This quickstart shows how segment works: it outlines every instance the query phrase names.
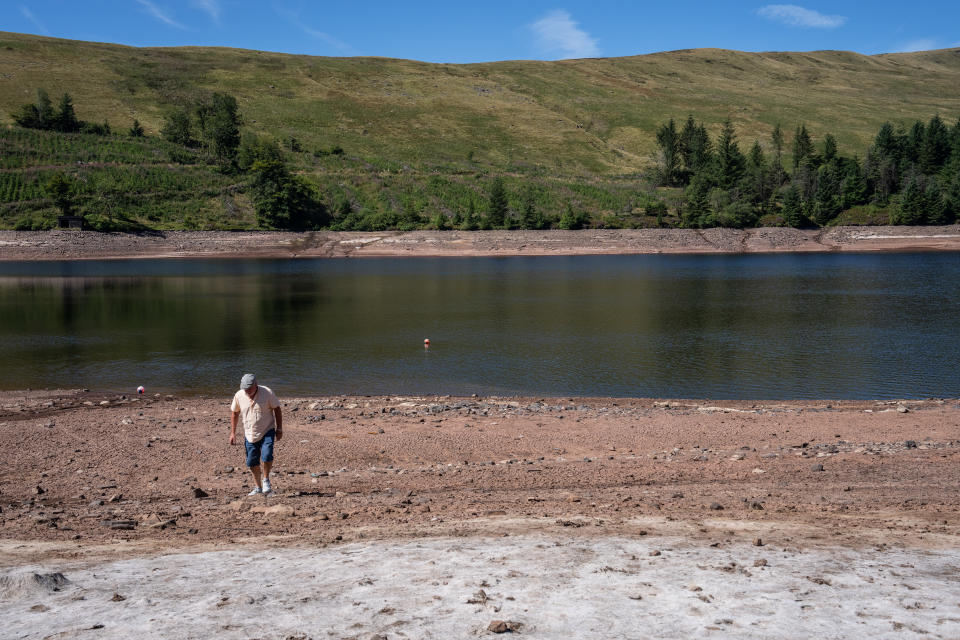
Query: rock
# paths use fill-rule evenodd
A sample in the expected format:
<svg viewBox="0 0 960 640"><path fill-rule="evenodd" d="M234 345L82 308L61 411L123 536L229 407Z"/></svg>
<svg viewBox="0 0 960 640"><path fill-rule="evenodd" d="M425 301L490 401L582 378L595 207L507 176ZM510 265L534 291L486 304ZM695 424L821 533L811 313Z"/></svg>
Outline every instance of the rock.
<svg viewBox="0 0 960 640"><path fill-rule="evenodd" d="M236 512L244 510L247 504L242 500L237 500L229 503L227 507Z"/></svg>
<svg viewBox="0 0 960 640"><path fill-rule="evenodd" d="M114 530L134 530L138 523L134 520L103 520L102 524Z"/></svg>
<svg viewBox="0 0 960 640"><path fill-rule="evenodd" d="M113 503L119 502L122 498L122 493L117 493L113 495L106 502Z"/></svg>
<svg viewBox="0 0 960 640"><path fill-rule="evenodd" d="M494 620L488 625L487 630L498 634L518 631L522 628L522 624L514 621Z"/></svg>
<svg viewBox="0 0 960 640"><path fill-rule="evenodd" d="M764 546L762 539L758 537L753 542L754 546Z"/></svg>
<svg viewBox="0 0 960 640"><path fill-rule="evenodd" d="M110 601L116 602L120 602L126 600L126 597L121 595L120 594L115 592L112 597Z"/></svg>
<svg viewBox="0 0 960 640"><path fill-rule="evenodd" d="M720 503L716 502L712 502L709 506L710 511L711 510L722 510L725 508Z"/></svg>
<svg viewBox="0 0 960 640"><path fill-rule="evenodd" d="M41 495L47 492L39 485L37 485L34 490L35 495Z"/></svg>
<svg viewBox="0 0 960 640"><path fill-rule="evenodd" d="M754 567L764 567L768 564L766 559L761 558L756 560L755 560L753 564Z"/></svg>
<svg viewBox="0 0 960 640"><path fill-rule="evenodd" d="M905 447L908 449L916 449L917 445L916 441L911 440L907 440L906 442L905 440Z"/></svg>
<svg viewBox="0 0 960 640"><path fill-rule="evenodd" d="M90 502L88 506L91 507L99 507L104 505L105 504L103 500L94 500Z"/></svg>
<svg viewBox="0 0 960 640"><path fill-rule="evenodd" d="M282 504L276 504L278 505L256 507L252 508L251 511L261 513L272 516L281 517L293 517L296 511L290 505Z"/></svg>
<svg viewBox="0 0 960 640"><path fill-rule="evenodd" d="M755 501L751 502L751 509L756 510L764 510L764 509L763 505L759 502L758 501Z"/></svg>
<svg viewBox="0 0 960 640"><path fill-rule="evenodd" d="M209 497L209 494L199 487L195 487L193 490L194 497L199 499Z"/></svg>
<svg viewBox="0 0 960 640"><path fill-rule="evenodd" d="M816 464L811 466L811 471L816 472L823 472L825 467L821 464Z"/></svg>
<svg viewBox="0 0 960 640"><path fill-rule="evenodd" d="M660 550L653 550L649 552L648 556L653 557L658 557L662 555Z"/></svg>
<svg viewBox="0 0 960 640"><path fill-rule="evenodd" d="M900 413L907 413L910 411L909 410L906 406L902 405L898 405L897 410Z"/></svg>

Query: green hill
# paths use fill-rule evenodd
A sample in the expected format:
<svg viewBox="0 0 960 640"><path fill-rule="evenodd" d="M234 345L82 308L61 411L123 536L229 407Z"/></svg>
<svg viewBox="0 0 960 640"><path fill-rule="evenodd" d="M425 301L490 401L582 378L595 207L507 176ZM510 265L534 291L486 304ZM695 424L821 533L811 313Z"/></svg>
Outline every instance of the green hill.
<svg viewBox="0 0 960 640"><path fill-rule="evenodd" d="M868 56L848 52L750 53L710 49L677 51L625 58L546 62L522 61L458 65L375 58L325 58L222 48L136 48L0 32L0 124L12 124L11 114L45 88L54 99L69 91L81 120L110 123L115 132L128 129L135 118L155 137L170 110L217 91L237 97L246 129L281 141L296 138L304 151L291 157L294 168L314 178L332 207L344 197L361 207L370 199L385 198L396 208L412 198L421 210L434 206L447 211L486 191L463 177L492 172L507 174L512 209L519 207L517 175L540 176L538 203L559 212L572 193L592 215L627 212L643 205L634 195L637 174L651 168L656 128L671 117L682 121L689 114L704 122L713 136L728 117L745 151L756 139L768 150L772 127L779 122L788 134L803 122L816 142L828 132L836 136L841 154L862 155L884 121L909 125L937 114L952 125L960 111L960 49ZM220 177L212 180L195 208L203 220L224 216L236 191L234 181ZM38 156L33 170L26 160L5 165L25 182L53 162ZM6 133L5 150L31 145ZM338 145L346 151L342 158L315 154ZM164 151L151 151L155 162L167 161ZM236 203L241 213L246 205L242 193ZM447 194L438 199L430 195L431 189Z"/></svg>

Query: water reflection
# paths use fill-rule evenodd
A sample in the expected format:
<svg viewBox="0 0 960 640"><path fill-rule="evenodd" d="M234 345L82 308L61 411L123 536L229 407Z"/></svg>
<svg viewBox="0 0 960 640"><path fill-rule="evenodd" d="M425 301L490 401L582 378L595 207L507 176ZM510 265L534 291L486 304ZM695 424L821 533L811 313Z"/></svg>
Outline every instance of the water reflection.
<svg viewBox="0 0 960 640"><path fill-rule="evenodd" d="M612 256L552 258L214 261L114 261L71 263L0 263L0 387L83 387L127 389L143 383L151 389L201 393L230 390L240 370L254 370L287 393L452 393L747 398L956 396L960 393L957 336L960 308L952 284L960 275L958 254L814 255L785 256ZM421 346L426 336L433 342L428 353Z"/></svg>

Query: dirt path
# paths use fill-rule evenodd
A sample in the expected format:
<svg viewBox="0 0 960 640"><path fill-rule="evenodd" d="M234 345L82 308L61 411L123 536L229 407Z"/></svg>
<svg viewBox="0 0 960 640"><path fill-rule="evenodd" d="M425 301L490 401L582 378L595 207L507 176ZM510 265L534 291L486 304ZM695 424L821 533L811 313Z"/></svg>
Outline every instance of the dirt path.
<svg viewBox="0 0 960 640"><path fill-rule="evenodd" d="M431 231L370 233L356 232L232 232L184 231L147 234L107 234L61 230L46 232L0 231L0 260L27 260L155 257L353 257L376 256L475 256L682 253L743 253L850 251L960 250L960 224L943 227L840 227L818 230L771 228L741 230L725 229L692 230L670 229L554 231Z"/></svg>

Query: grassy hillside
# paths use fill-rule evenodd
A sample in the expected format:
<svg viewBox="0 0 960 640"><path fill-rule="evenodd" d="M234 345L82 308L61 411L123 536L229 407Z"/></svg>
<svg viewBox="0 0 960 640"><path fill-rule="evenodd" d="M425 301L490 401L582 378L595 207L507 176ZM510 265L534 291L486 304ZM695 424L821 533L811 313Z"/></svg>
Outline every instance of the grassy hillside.
<svg viewBox="0 0 960 640"><path fill-rule="evenodd" d="M79 118L125 128L136 118L155 135L168 108L188 103L204 92L223 91L236 96L249 129L282 139L294 135L310 150L339 144L352 155L415 163L459 164L468 160L500 167L533 165L564 173L619 174L635 172L649 165L655 127L670 117L685 118L688 113L716 128L729 116L745 146L759 138L764 145L777 121L788 131L803 121L816 138L832 131L844 153L861 153L882 122L925 120L937 112L950 122L960 110L960 49L873 56L844 52L782 53L744 53L720 50L688 50L625 58L453 65L373 58L324 58L218 48L140 48L62 40L0 32L0 122L10 122L9 113L34 98L37 87L45 87L54 98L66 90L73 96Z"/></svg>
<svg viewBox="0 0 960 640"><path fill-rule="evenodd" d="M862 155L884 121L906 125L939 114L951 124L960 112L960 49L872 56L843 52L747 53L719 50L687 50L626 58L454 65L374 58L323 58L220 48L136 48L0 32L0 226L33 225L41 218L49 223L56 211L42 186L53 173L66 172L76 181L77 209L106 228L251 228L257 224L243 176L221 174L203 155L167 143L156 136L168 112L219 91L237 97L246 130L282 142L296 137L301 150L286 152L288 164L316 187L331 210L346 202L373 217L414 210L427 219L439 212L451 217L484 204L494 175L503 175L512 211L519 212L526 201L555 218L571 205L588 214L595 226L651 226L656 220L648 205L661 200L669 207L666 224L673 223L678 190L654 189L641 179L652 163L655 129L668 119L694 115L714 136L729 117L745 152L756 139L769 151L772 127L779 122L788 138L802 121L816 141L832 132L843 155ZM143 139L23 130L12 126L11 113L34 99L41 86L56 100L62 92L70 92L79 118L125 131L137 118L149 137ZM887 219L886 210L856 211L867 223ZM336 146L346 150L342 156L323 152Z"/></svg>

